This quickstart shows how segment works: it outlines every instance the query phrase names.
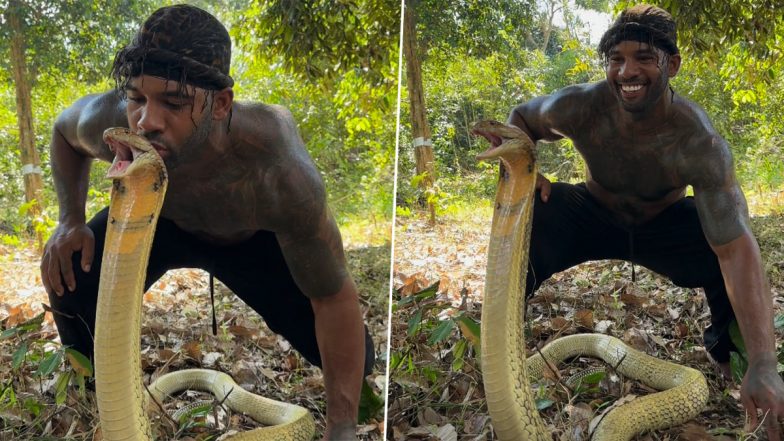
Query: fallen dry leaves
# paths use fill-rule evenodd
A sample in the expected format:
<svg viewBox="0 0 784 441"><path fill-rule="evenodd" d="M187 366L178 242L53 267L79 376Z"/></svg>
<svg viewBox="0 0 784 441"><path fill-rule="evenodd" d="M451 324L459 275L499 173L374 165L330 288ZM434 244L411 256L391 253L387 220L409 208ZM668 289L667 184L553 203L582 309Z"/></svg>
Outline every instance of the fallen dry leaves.
<svg viewBox="0 0 784 441"><path fill-rule="evenodd" d="M487 414L476 354L469 342L464 356L459 352L461 341L473 339L460 322L448 338L433 344L428 343L429 334L437 332L437 323L410 334L415 321L437 321L459 316L467 316L479 321L489 225L490 208L467 219L442 219L438 225L430 227L422 220L411 217L398 218L395 236L394 294L390 359L400 362L390 373L388 440L493 440L492 423ZM638 440L688 440L692 441L738 439L744 435L744 413L739 401L738 387L723 380L717 373L702 346L702 331L708 322L708 309L701 290L679 288L653 273L637 266L637 282L631 282L631 265L618 261L603 261L584 264L554 276L542 286L528 306L528 326L529 344L542 345L558 336L580 332L599 332L615 335L639 350L702 370L708 379L711 396L706 410L689 423L667 430L639 436ZM651 393L650 388L616 375L607 375L595 388L577 393L567 390L549 374L542 397L553 402L541 412L557 440L588 440L587 423L597 415L596 407L606 402ZM753 218L753 227L759 241L774 296L776 312L781 314L784 303L784 214ZM599 362L586 359L559 368L558 377L565 378ZM437 295L417 302L404 300L439 282ZM763 439L757 432L754 439Z"/></svg>
<svg viewBox="0 0 784 441"><path fill-rule="evenodd" d="M142 360L145 382L166 372L192 367L212 368L230 373L241 386L255 393L278 400L296 403L309 409L316 419L319 434L324 430L325 394L321 371L311 365L295 352L289 343L269 330L261 319L216 279L215 306L219 327L217 335L213 335L207 273L193 269L182 269L168 272L144 296L144 314L142 322ZM10 361L15 349L15 338L0 340L0 396L12 384L18 400L31 400L41 406L37 413L9 410L0 412L0 440L29 440L47 437L87 440L100 440L93 392L88 391L83 397L71 388L63 405L54 405L55 378L38 381L30 370L12 371ZM48 300L40 282L38 257L35 249L1 247L0 256L0 331L24 322L41 313ZM348 250L347 259L362 296L363 313L379 353L386 347L388 307L389 263L390 251L388 245ZM249 430L257 425L244 416L222 411L206 417L215 424L216 428L192 431L180 439L201 439L225 432ZM357 429L361 440L381 440L383 413ZM381 394L385 383L385 358L379 356L375 371L368 379L377 394ZM57 342L58 335L48 312L40 331L28 338ZM207 395L190 391L164 404L167 409L175 409L195 399L212 399ZM153 418L153 425L168 426L169 421ZM170 427L163 433L172 433Z"/></svg>

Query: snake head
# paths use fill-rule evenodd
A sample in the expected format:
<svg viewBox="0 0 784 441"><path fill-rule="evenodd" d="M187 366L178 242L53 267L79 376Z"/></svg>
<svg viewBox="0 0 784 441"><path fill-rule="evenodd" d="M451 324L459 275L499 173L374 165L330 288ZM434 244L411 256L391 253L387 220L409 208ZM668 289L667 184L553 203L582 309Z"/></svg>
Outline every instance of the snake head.
<svg viewBox="0 0 784 441"><path fill-rule="evenodd" d="M116 127L106 129L103 134L103 139L110 149L115 155L113 162L107 174L107 178L118 178L132 174L137 168L136 164L154 162L160 165L165 170L162 159L147 139L125 127Z"/></svg>
<svg viewBox="0 0 784 441"><path fill-rule="evenodd" d="M533 155L534 150L534 143L527 134L523 130L516 126L493 120L483 120L474 124L471 130L471 134L475 136L483 136L491 143L491 147L478 155L476 159L483 160L489 160L503 156L513 154L525 153Z"/></svg>

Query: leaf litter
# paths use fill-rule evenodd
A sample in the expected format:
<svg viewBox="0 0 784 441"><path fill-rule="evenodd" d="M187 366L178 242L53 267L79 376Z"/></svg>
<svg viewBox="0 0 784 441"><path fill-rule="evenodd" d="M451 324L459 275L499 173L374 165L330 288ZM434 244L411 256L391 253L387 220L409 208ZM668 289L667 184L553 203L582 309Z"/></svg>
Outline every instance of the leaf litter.
<svg viewBox="0 0 784 441"><path fill-rule="evenodd" d="M215 290L215 309L219 325L217 335L213 335L207 273L193 268L168 271L145 295L142 323L142 365L145 384L166 372L195 367L204 367L228 372L245 389L267 397L300 405L310 410L316 420L318 434L322 434L325 426L325 393L321 371L302 358L286 340L269 330L263 320L216 279ZM40 280L39 266L40 258L33 246L11 247L0 244L0 331L11 330L43 313L41 324L30 333L0 337L0 441L47 439L101 440L94 392L87 388L58 386L58 378L72 379L71 370L84 368L77 362L57 363L47 375L40 375L42 353L55 353L61 344L51 315L42 305L49 302ZM377 360L374 371L367 379L374 394L381 395L385 384L385 355L387 332L390 246L366 246L346 250L349 266L360 292L363 315L376 346ZM194 411L187 430L177 431L168 417L158 415L151 418L153 425L165 439L203 440L224 438L221 434L252 429L258 425L244 416L215 406L222 398L191 391L165 401L164 409L172 411L196 400L207 400L206 409ZM383 412L375 410L371 418L358 426L357 433L360 440L379 440L383 431ZM30 350L19 365L13 363L20 344L30 344ZM60 401L55 397L61 388Z"/></svg>
<svg viewBox="0 0 784 441"><path fill-rule="evenodd" d="M479 323L491 208L466 219L446 219L431 228L422 217L401 217L396 227L389 400L388 440L452 440L451 429L456 432L458 440L495 440L484 398L475 332L458 325L451 334L434 344L432 337L442 321L459 317L460 322ZM631 281L631 265L622 261L589 262L552 276L528 303L526 332L529 352L558 337L579 332L598 332L613 335L645 353L699 369L706 375L711 393L707 407L698 417L681 426L637 436L636 440L692 440L766 439L762 429L744 432L745 414L739 400L739 386L722 378L702 347L702 331L709 322L708 308L702 290L681 288L645 268L635 265L636 282ZM583 358L561 366L534 385L540 410L556 440L589 440L588 425L612 402L655 392L646 386L616 374L607 366L609 373L594 384L581 385L576 389L564 386L564 379L589 367L602 365L599 361ZM773 296L777 318L784 308L784 212L752 218L752 227L760 245ZM435 287L435 295L420 299L418 294L427 287ZM438 430L450 426L450 436L441 437ZM777 344L782 341L782 328L776 327ZM420 324L412 333L412 321Z"/></svg>

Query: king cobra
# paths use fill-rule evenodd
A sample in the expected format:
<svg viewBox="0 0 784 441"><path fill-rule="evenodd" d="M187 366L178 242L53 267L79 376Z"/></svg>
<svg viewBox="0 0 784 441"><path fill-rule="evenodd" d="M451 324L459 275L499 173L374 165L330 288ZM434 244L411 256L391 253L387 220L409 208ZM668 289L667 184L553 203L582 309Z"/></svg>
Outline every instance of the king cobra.
<svg viewBox="0 0 784 441"><path fill-rule="evenodd" d="M701 412L707 402L708 390L704 376L697 370L658 359L628 347L619 339L604 334L585 334L562 337L543 347L539 353L526 360L524 333L525 287L537 171L533 141L518 127L487 120L478 122L472 129L473 134L484 136L500 146L492 147L478 156L480 160L500 159L501 169L495 204L486 270L486 278L481 320L481 361L485 391L489 413L498 438L503 441L551 441L552 434L538 414L529 379L541 378L547 362L553 365L573 356L589 356L602 359L623 375L640 381L660 392L637 398L608 412L595 429L592 436L593 441L629 440L637 433L674 426L689 420Z"/></svg>
<svg viewBox="0 0 784 441"><path fill-rule="evenodd" d="M100 277L95 334L95 361L96 393L103 439L108 441L153 439L147 412L153 401L160 403L168 395L184 389L198 389L210 392L234 410L245 414L267 426L241 433L230 438L234 440L279 441L312 441L315 428L312 416L302 407L257 396L239 387L226 373L201 369L184 370L164 375L150 385L147 394L141 380L140 332L142 299L147 265L155 229L166 191L168 175L162 159L146 139L124 128L109 128L102 136L116 156L107 176L113 179L108 223Z"/></svg>

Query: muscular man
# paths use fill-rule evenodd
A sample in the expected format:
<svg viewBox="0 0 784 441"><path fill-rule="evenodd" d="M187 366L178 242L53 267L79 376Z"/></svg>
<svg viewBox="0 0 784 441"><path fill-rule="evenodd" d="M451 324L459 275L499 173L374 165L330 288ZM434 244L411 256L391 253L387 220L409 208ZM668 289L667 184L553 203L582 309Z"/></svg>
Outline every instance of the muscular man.
<svg viewBox="0 0 784 441"><path fill-rule="evenodd" d="M529 296L550 275L591 259L622 259L644 266L671 279L679 287L704 287L711 313L711 323L704 334L706 349L727 373L730 351L734 349L727 330L732 319L737 318L749 356L749 367L741 386L741 401L756 426L758 409L766 413L766 427L770 440L780 440L779 420L784 420L784 384L777 374L772 299L763 270L758 245L750 230L745 199L735 177L729 147L712 126L704 110L670 88L669 79L677 74L681 62L673 18L664 10L643 4L623 11L603 36L598 49L605 62L606 81L572 86L519 105L512 111L508 121L526 131L533 140L554 141L568 136L589 167L585 184L550 183L540 175L537 184L540 193L534 211L527 290ZM693 187L694 197L684 197L688 185Z"/></svg>
<svg viewBox="0 0 784 441"><path fill-rule="evenodd" d="M107 127L126 126L146 137L165 161L170 181L152 248L146 280L147 288L170 268L195 267L208 270L262 316L272 330L284 336L308 361L323 368L327 400L327 425L324 440L354 440L361 379L371 371L374 360L373 344L363 326L356 288L347 270L340 234L327 207L324 185L302 142L290 113L279 106L234 102L229 73L231 44L227 30L213 16L195 7L181 5L159 9L148 18L130 45L117 54L112 71L119 90L82 98L60 115L55 124L51 146L51 164L60 207L59 223L45 249L41 265L42 280L51 301L62 342L92 357L97 290L107 218L106 208L86 224L85 207L90 165L94 158L112 161L114 155L102 141L102 133Z"/></svg>

